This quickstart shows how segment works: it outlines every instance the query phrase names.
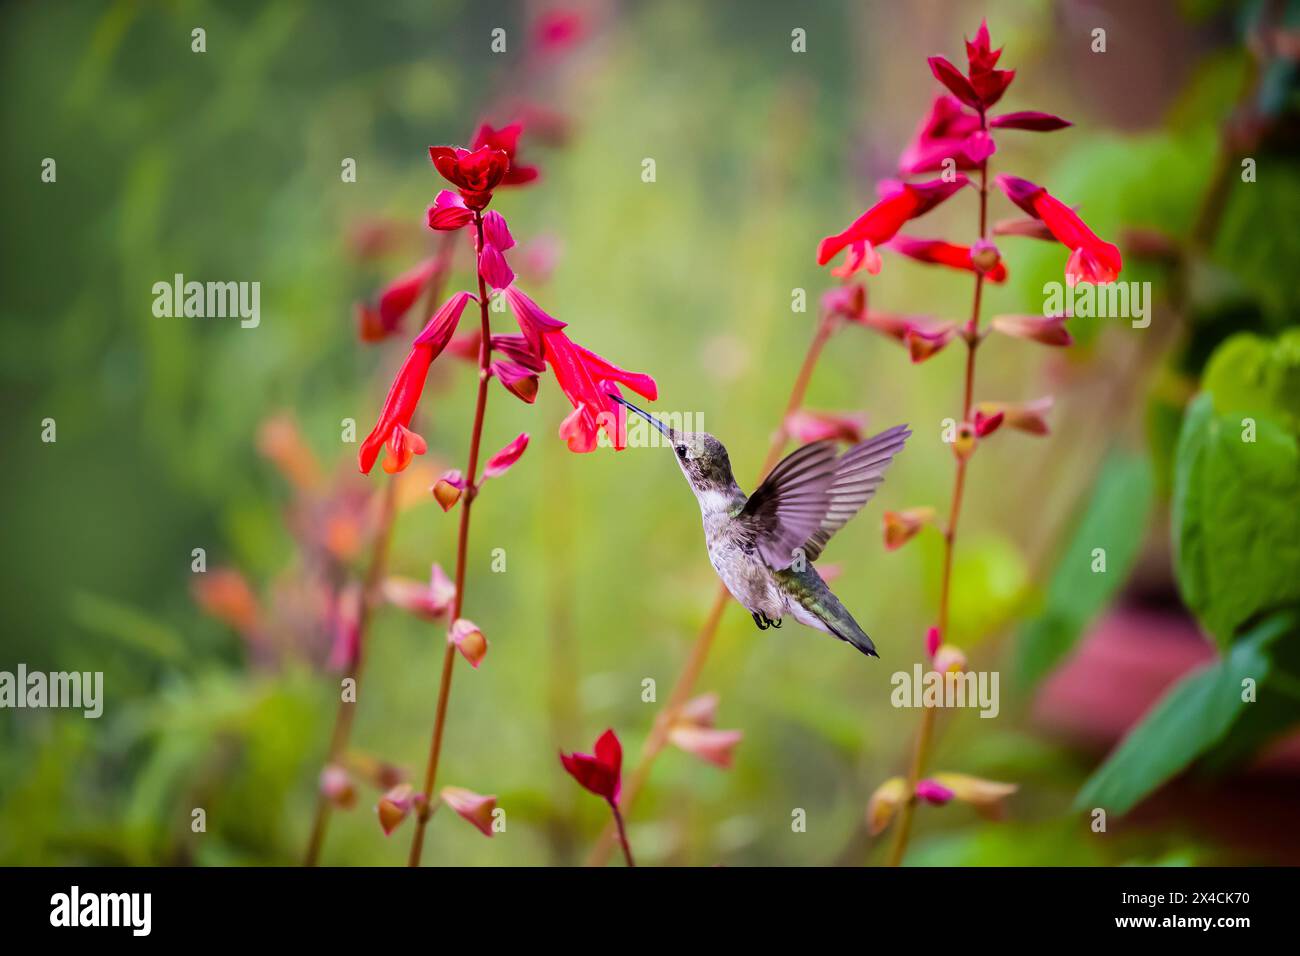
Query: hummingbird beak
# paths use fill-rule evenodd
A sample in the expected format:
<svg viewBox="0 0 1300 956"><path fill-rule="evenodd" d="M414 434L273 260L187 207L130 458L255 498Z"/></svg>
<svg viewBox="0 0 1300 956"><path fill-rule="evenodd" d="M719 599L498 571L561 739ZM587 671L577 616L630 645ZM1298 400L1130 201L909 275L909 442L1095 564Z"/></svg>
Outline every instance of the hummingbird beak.
<svg viewBox="0 0 1300 956"><path fill-rule="evenodd" d="M674 438L672 429L653 416L619 396L612 393L605 393L612 399L643 418L651 424L662 434L671 440Z"/></svg>

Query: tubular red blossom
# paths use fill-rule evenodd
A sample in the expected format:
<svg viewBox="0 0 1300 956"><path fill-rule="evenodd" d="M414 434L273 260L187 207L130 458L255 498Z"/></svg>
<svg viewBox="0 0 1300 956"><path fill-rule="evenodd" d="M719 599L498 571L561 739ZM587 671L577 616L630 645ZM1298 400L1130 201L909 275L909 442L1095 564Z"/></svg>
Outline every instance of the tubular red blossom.
<svg viewBox="0 0 1300 956"><path fill-rule="evenodd" d="M515 122L496 130L488 123L481 124L471 144L472 150L486 147L504 152L509 159L509 167L501 180L502 186L522 185L537 180L539 173L537 167L517 164L518 142L524 128L522 123Z"/></svg>
<svg viewBox="0 0 1300 956"><path fill-rule="evenodd" d="M482 145L472 150L448 146L429 147L430 158L441 175L458 188L467 206L473 210L482 210L490 203L492 192L502 181L510 167L510 157L505 151L488 145Z"/></svg>
<svg viewBox="0 0 1300 956"><path fill-rule="evenodd" d="M453 231L469 224L473 219L473 213L466 205L460 195L450 190L441 190L435 198L435 202L427 208L427 223L430 228L437 231Z"/></svg>
<svg viewBox="0 0 1300 956"><path fill-rule="evenodd" d="M427 450L427 443L423 438L399 423L394 425L388 441L389 454L385 459L382 466L385 472L394 474L407 468L415 455L423 455Z"/></svg>
<svg viewBox="0 0 1300 956"><path fill-rule="evenodd" d="M952 159L957 169L974 169L979 166L964 153L963 145L972 134L980 130L979 118L963 108L962 104L952 96L940 95L933 101L930 112L920 125L911 144L904 151L899 162L900 173L907 175L938 171L942 168L945 160Z"/></svg>
<svg viewBox="0 0 1300 956"><path fill-rule="evenodd" d="M561 762L565 769L582 787L614 804L618 804L621 788L621 774L622 748L617 736L612 729L608 729L595 741L594 754L573 753L560 755Z"/></svg>
<svg viewBox="0 0 1300 956"><path fill-rule="evenodd" d="M865 268L869 275L878 275L882 267L882 260L875 248L870 242L854 242L849 248L845 263L832 269L830 273L838 278L848 278L860 269Z"/></svg>
<svg viewBox="0 0 1300 956"><path fill-rule="evenodd" d="M1041 220L1054 237L1073 252L1066 273L1071 286L1078 281L1101 283L1115 281L1122 269L1122 257L1117 246L1100 239L1072 209L1048 193L1046 189L1026 180L1014 176L1000 175L996 181L1000 189L1014 202L1030 215Z"/></svg>
<svg viewBox="0 0 1300 956"><path fill-rule="evenodd" d="M1000 414L1004 416L1004 421L1007 426L1034 435L1045 435L1050 432L1046 417L1053 404L1052 396L1046 397L1025 403L981 402L975 407L977 415L992 416Z"/></svg>
<svg viewBox="0 0 1300 956"><path fill-rule="evenodd" d="M432 318L414 342L391 387L376 425L362 444L359 453L360 470L367 474L371 471L382 446L397 434L396 442L390 443L389 450L396 462L391 470L385 462L385 471L399 471L409 464L411 454L423 453L423 440L409 431L411 419L418 404L431 363L447 344L467 303L473 297L462 291L449 299Z"/></svg>
<svg viewBox="0 0 1300 956"><path fill-rule="evenodd" d="M582 453L590 452L596 448L598 428L603 428L617 451L626 447L626 434L623 425L622 408L610 398L610 393L620 394L617 385L622 383L650 401L657 400L657 386L652 376L626 371L572 342L562 331L548 331L544 336L544 356L551 367L562 390L576 410L562 424L560 433L572 451Z"/></svg>
<svg viewBox="0 0 1300 956"><path fill-rule="evenodd" d="M971 247L959 245L940 240L919 239L900 235L892 241L891 247L906 256L915 260L970 272L979 272L972 259ZM983 273L990 282L1001 283L1007 279L1007 270L1001 262L997 262L993 267Z"/></svg>
<svg viewBox="0 0 1300 956"><path fill-rule="evenodd" d="M506 473L519 459L527 448L530 436L526 433L521 433L518 437L509 443L489 459L483 470L483 478L487 479L497 477Z"/></svg>
<svg viewBox="0 0 1300 956"><path fill-rule="evenodd" d="M824 265L842 250L853 243L866 242L878 246L892 239L907 221L922 216L968 183L967 176L959 175L949 183L941 179L919 184L900 184L884 198L837 235L826 237L819 245L817 259L819 265Z"/></svg>
<svg viewBox="0 0 1300 956"><path fill-rule="evenodd" d="M398 332L401 321L437 273L439 260L432 258L421 263L399 276L381 291L377 309L365 304L359 304L356 309L361 340L368 342L380 341Z"/></svg>
<svg viewBox="0 0 1300 956"><path fill-rule="evenodd" d="M1067 347L1072 344L1073 339L1065 325L1066 316L1045 317L1029 315L999 315L990 320L992 328L1005 335L1032 340L1052 347Z"/></svg>
<svg viewBox="0 0 1300 956"><path fill-rule="evenodd" d="M1047 132L1059 130L1072 126L1071 122L1054 115L1042 112L1032 111L1021 111L993 117L989 120L990 127L995 128L1015 129L1040 132Z"/></svg>

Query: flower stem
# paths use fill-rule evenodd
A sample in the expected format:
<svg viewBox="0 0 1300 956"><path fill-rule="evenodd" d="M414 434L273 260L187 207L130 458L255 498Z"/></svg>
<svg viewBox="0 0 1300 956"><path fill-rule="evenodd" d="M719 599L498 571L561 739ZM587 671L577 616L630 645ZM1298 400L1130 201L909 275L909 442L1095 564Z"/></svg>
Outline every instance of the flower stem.
<svg viewBox="0 0 1300 956"><path fill-rule="evenodd" d="M924 707L907 777L906 794L901 806L895 837L888 861L889 866L901 866L909 840L916 804L915 789L923 772L932 742L937 715L937 707ZM943 566L938 617L938 628L942 641L948 639L950 600L956 533L964 495L967 460L958 457L949 515L944 534ZM972 309L963 337L967 345L963 394L963 422L970 421L973 399L976 351L979 344L979 330L984 274L976 272ZM980 239L985 239L987 230L987 161L980 166L979 221Z"/></svg>
<svg viewBox="0 0 1300 956"><path fill-rule="evenodd" d="M692 646L686 662L675 683L667 704L658 715L642 750L637 764L623 785L621 803L630 809L647 781L654 762L667 743L672 726L683 706L687 703L706 662L730 596L724 584L720 585L708 614ZM801 407L815 368L826 344L836 327L836 319L826 316L821 318L793 386L778 429L774 434L761 470L760 479L766 475L776 463L789 438L785 423L789 416ZM614 826L607 826L586 860L587 866L601 866L608 862L617 834ZM616 821L621 822L616 810Z"/></svg>
<svg viewBox="0 0 1300 956"><path fill-rule="evenodd" d="M354 694L351 702L340 696L326 764L338 763L346 753L354 720L357 696L363 670L365 646L373 610L378 607L391 541L401 474L391 475L385 485L378 522L371 548L371 553L362 588L361 602L358 614L356 643L352 658L347 664L345 677L352 679ZM330 818L331 804L322 792L318 797L311 834L303 864L310 867L318 864ZM454 251L449 234L440 246L437 265L432 276L426 301L425 321L432 316L440 298Z"/></svg>
<svg viewBox="0 0 1300 956"><path fill-rule="evenodd" d="M629 868L635 868L635 864L627 837L623 817L616 802L610 801L610 805L617 830L618 838L624 853L626 863Z"/></svg>
<svg viewBox="0 0 1300 956"><path fill-rule="evenodd" d="M463 608L471 511L477 492L476 486L477 470L490 375L491 336L487 290L481 268L476 266L479 296L481 331L479 350L479 382L466 476L466 486L462 500L458 536L454 599L450 618L452 622L461 617ZM424 798L418 810L408 866L420 866L425 829L432 812L432 798L441 750L456 652L455 646L448 641L444 654L435 719L422 793ZM482 250L484 239L482 213L476 210L474 222L478 241L478 248Z"/></svg>

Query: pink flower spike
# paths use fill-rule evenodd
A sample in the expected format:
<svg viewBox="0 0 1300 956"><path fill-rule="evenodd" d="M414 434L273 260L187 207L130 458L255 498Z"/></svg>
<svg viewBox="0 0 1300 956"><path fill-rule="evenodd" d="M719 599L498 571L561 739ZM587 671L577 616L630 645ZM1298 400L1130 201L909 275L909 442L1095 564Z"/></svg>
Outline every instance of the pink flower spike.
<svg viewBox="0 0 1300 956"><path fill-rule="evenodd" d="M669 735L670 742L681 749L723 769L730 769L734 760L734 751L743 738L743 730L720 730L703 727L684 725L677 725L672 728Z"/></svg>
<svg viewBox="0 0 1300 956"><path fill-rule="evenodd" d="M941 644L941 634L938 626L932 626L927 630L925 642L927 655L932 658Z"/></svg>
<svg viewBox="0 0 1300 956"><path fill-rule="evenodd" d="M438 231L453 231L463 227L473 220L473 213L468 208L459 194L450 190L441 190L437 195L433 204L427 208L427 224L429 228Z"/></svg>
<svg viewBox="0 0 1300 956"><path fill-rule="evenodd" d="M464 819L472 824L487 837L493 836L493 814L496 808L496 795L482 795L468 789L454 786L446 786L440 792L442 801Z"/></svg>
<svg viewBox="0 0 1300 956"><path fill-rule="evenodd" d="M1000 315L993 318L991 322L992 328L1005 335L1032 340L1042 344L1054 347L1067 347L1072 344L1073 339L1065 325L1066 316L1043 317L1028 315Z"/></svg>
<svg viewBox="0 0 1300 956"><path fill-rule="evenodd" d="M514 463L518 461L529 444L529 434L522 433L489 459L484 468L483 473L483 479L494 478L506 473Z"/></svg>
<svg viewBox="0 0 1300 956"><path fill-rule="evenodd" d="M917 799L935 806L941 806L952 800L954 796L954 792L931 779L919 780L914 791Z"/></svg>
<svg viewBox="0 0 1300 956"><path fill-rule="evenodd" d="M850 443L856 443L862 440L865 423L865 416L853 414L840 414L800 409L788 415L783 425L789 437L801 444L830 439Z"/></svg>
<svg viewBox="0 0 1300 956"><path fill-rule="evenodd" d="M998 116L990 118L989 125L994 128L1014 129L1041 132L1048 132L1067 128L1073 125L1071 122L1051 114L1033 111L1021 111Z"/></svg>
<svg viewBox="0 0 1300 956"><path fill-rule="evenodd" d="M486 638L478 627L473 622L463 618L458 618L453 624L448 634L448 642L454 645L474 669L478 668L487 653L488 643Z"/></svg>

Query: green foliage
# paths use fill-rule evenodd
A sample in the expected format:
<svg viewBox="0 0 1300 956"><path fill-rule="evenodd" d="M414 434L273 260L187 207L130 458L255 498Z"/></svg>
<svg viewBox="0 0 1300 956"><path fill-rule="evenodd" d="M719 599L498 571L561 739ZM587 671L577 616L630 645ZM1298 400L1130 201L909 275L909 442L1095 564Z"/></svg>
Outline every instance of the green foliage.
<svg viewBox="0 0 1300 956"><path fill-rule="evenodd" d="M1113 814L1123 814L1226 737L1248 707L1242 684L1248 678L1265 687L1271 670L1270 648L1281 638L1295 632L1296 620L1292 615L1273 616L1243 636L1224 657L1183 678L1167 692L1083 786L1073 804L1076 812L1100 807Z"/></svg>
<svg viewBox="0 0 1300 956"><path fill-rule="evenodd" d="M1022 629L1017 648L1017 669L1019 680L1027 685L1035 684L1070 653L1085 628L1105 608L1126 580L1142 541L1153 499L1153 477L1149 461L1145 456L1115 453L1105 463L1086 508L1049 582L1043 609ZM1100 548L1105 552L1105 573L1094 571L1094 550Z"/></svg>
<svg viewBox="0 0 1300 956"><path fill-rule="evenodd" d="M1300 602L1300 465L1296 435L1261 414L1254 422L1254 441L1242 440L1247 427L1239 415L1227 416L1216 413L1213 396L1202 394L1189 406L1177 449L1172 516L1177 580L1184 599L1222 648L1231 644L1237 629L1264 611Z"/></svg>

